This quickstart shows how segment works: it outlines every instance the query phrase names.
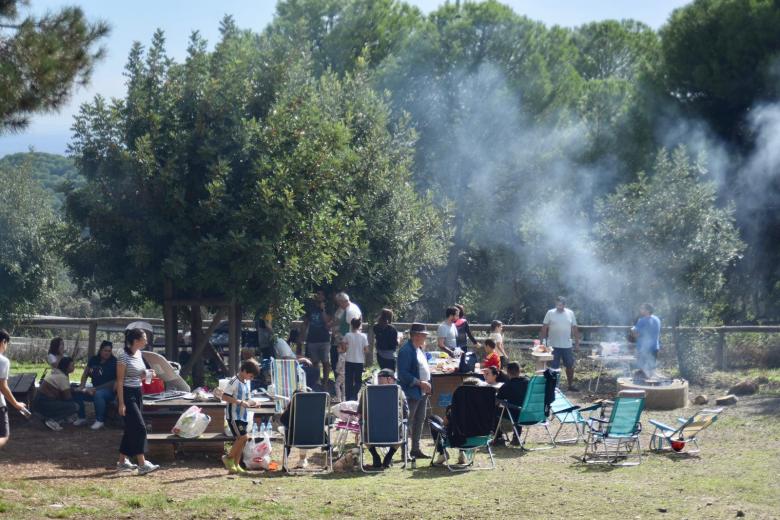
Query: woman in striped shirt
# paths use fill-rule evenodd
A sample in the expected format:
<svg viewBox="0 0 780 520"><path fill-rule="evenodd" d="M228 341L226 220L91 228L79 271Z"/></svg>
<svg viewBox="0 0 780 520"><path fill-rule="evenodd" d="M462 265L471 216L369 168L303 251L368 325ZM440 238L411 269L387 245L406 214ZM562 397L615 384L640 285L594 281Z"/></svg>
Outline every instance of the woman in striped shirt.
<svg viewBox="0 0 780 520"><path fill-rule="evenodd" d="M125 346L117 361L117 375L116 390L119 414L124 417L124 434L121 441L119 459L117 463L117 470L132 470L137 468L140 476L156 470L160 467L145 459L146 435L146 428L142 413L142 379L148 375L154 377L154 370L146 368L140 351L145 347L147 341L145 331L137 328L127 331ZM131 456L137 459L137 466L130 461Z"/></svg>

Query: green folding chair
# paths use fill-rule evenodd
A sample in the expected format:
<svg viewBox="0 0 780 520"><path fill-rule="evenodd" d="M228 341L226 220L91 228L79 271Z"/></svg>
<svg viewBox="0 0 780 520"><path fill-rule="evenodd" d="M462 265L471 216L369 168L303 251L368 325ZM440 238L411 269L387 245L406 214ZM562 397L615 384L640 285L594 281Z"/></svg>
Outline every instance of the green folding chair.
<svg viewBox="0 0 780 520"><path fill-rule="evenodd" d="M555 448L555 440L549 429L549 423L545 408L545 394L547 381L544 376L538 375L530 379L522 406L516 406L504 400L497 401L501 410L495 435L501 433L502 422L505 418L510 422L516 438L520 440L520 449L527 451L532 451ZM550 440L550 445L531 449L525 447L530 428L536 426L543 426ZM524 428L526 433L521 437L519 428Z"/></svg>
<svg viewBox="0 0 780 520"><path fill-rule="evenodd" d="M611 411L609 419L593 417L588 418L588 429L585 450L582 461L586 463L603 463L622 466L632 466L641 464L641 446L639 436L641 432L640 416L644 408L645 400L644 391L622 391L614 402L607 401L607 406L602 408L603 414L611 403Z"/></svg>
<svg viewBox="0 0 780 520"><path fill-rule="evenodd" d="M648 421L655 427L650 440L650 448L654 451L665 451L670 449L672 453L689 454L695 454L700 452L698 441L698 435L717 420L723 408L716 409L703 409L688 418L678 418L679 425L676 429L659 421L653 420ZM693 450L689 447L693 445Z"/></svg>
<svg viewBox="0 0 780 520"><path fill-rule="evenodd" d="M585 440L586 432L587 420L582 414L586 412L592 412L601 408L602 404L597 403L584 407L572 404L566 396L560 389L556 388L555 393L555 400L551 405L552 418L560 424L553 437L557 444L575 444L581 440ZM568 430L573 427L573 437L563 438L558 438L565 426Z"/></svg>

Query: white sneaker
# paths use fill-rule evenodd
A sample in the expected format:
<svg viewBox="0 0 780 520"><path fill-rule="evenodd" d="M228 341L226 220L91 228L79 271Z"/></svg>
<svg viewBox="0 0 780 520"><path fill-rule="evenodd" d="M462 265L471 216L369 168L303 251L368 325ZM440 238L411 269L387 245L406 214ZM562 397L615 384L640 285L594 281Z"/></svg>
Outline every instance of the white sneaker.
<svg viewBox="0 0 780 520"><path fill-rule="evenodd" d="M94 430L98 430L104 427L104 422L98 421L96 421L92 424L91 429Z"/></svg>
<svg viewBox="0 0 780 520"><path fill-rule="evenodd" d="M139 466L138 469L138 475L145 475L159 469L159 465L156 465L147 460L143 466Z"/></svg>
<svg viewBox="0 0 780 520"><path fill-rule="evenodd" d="M72 425L73 424L75 426L81 426L87 424L87 419L83 418L78 418L77 420L73 421Z"/></svg>
<svg viewBox="0 0 780 520"><path fill-rule="evenodd" d="M117 470L121 471L128 470L126 471L135 470L138 466L126 459L122 462L117 462L116 467Z"/></svg>
<svg viewBox="0 0 780 520"><path fill-rule="evenodd" d="M63 428L58 422L52 419L47 419L43 422L47 427L54 431L61 431Z"/></svg>

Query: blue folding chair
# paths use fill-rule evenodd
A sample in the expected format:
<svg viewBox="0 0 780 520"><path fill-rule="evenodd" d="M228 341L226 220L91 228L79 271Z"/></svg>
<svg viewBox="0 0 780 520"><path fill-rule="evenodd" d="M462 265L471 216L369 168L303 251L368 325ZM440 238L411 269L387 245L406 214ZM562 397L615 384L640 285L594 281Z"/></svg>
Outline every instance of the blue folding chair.
<svg viewBox="0 0 780 520"><path fill-rule="evenodd" d="M289 452L291 448L308 449L320 448L327 452L323 471L331 472L333 468L333 455L327 418L330 402L330 394L323 392L298 392L291 396L289 412L289 425L285 432L283 462L283 467L289 474L294 472L288 467ZM295 470L295 472L301 472L311 473L311 470Z"/></svg>
<svg viewBox="0 0 780 520"><path fill-rule="evenodd" d="M644 409L645 400L644 391L624 391L612 402L607 401L602 409L602 413L611 405L611 411L609 419L590 417L588 421L588 428L585 450L582 461L586 463L605 463L613 465L631 466L641 464L641 451L640 434L642 429L640 420L641 414ZM635 461L630 460L632 455L636 457Z"/></svg>
<svg viewBox="0 0 780 520"><path fill-rule="evenodd" d="M601 402L584 407L572 404L566 396L560 389L556 388L555 393L555 399L551 405L551 410L553 417L559 424L553 438L557 444L575 444L581 440L584 440L587 423L587 419L582 414L586 412L592 412L601 408ZM574 427L574 436L566 438L558 438L564 427Z"/></svg>
<svg viewBox="0 0 780 520"><path fill-rule="evenodd" d="M364 455L368 447L381 448L402 447L403 467L406 467L408 457L407 442L407 421L404 415L404 396L400 386L393 384L387 385L367 385L361 393L360 398L360 464L363 472L371 472L375 471L367 468L364 462Z"/></svg>
<svg viewBox="0 0 780 520"><path fill-rule="evenodd" d="M516 438L520 440L520 446L522 450L529 451L548 449L555 447L555 440L549 429L549 423L545 405L545 397L547 384L554 384L554 380L550 382L542 375L536 375L530 379L522 406L517 406L504 400L498 400L498 404L501 411L495 433L497 437L501 431L502 421L505 419L509 421ZM530 428L536 426L543 426L550 440L550 445L531 449L525 447ZM525 428L525 433L521 436L519 428Z"/></svg>

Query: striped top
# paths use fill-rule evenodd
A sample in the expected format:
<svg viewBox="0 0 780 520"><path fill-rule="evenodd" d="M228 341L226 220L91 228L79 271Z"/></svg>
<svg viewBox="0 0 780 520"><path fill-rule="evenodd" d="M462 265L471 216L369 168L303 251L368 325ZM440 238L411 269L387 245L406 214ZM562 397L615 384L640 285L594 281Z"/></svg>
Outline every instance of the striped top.
<svg viewBox="0 0 780 520"><path fill-rule="evenodd" d="M140 388L142 385L142 379L144 378L146 369L141 352L142 351L137 351L134 355L130 355L123 349L119 355L117 363L126 366L126 370L122 386L134 388Z"/></svg>
<svg viewBox="0 0 780 520"><path fill-rule="evenodd" d="M250 381L242 381L238 376L234 376L229 382L224 391L224 395L230 396L240 401L250 399L251 390ZM248 422L248 413L247 409L232 403L228 403L225 417L229 420Z"/></svg>

